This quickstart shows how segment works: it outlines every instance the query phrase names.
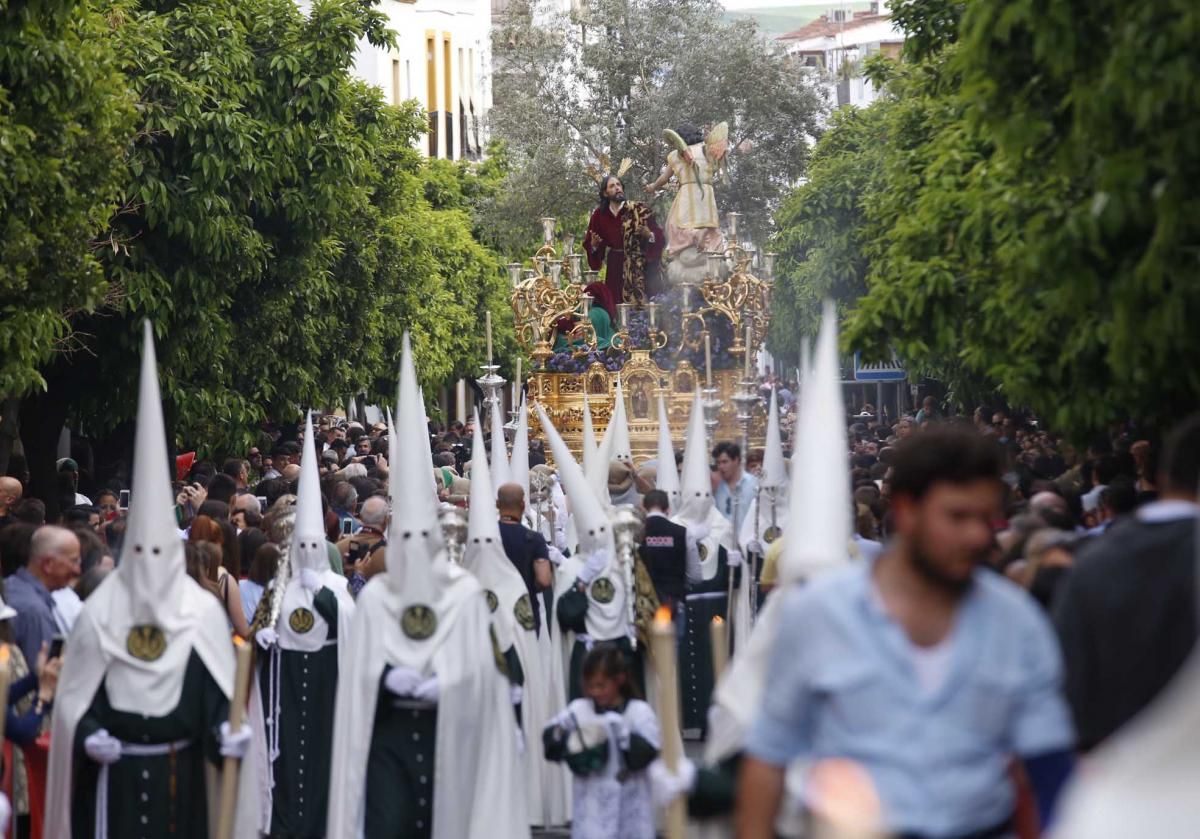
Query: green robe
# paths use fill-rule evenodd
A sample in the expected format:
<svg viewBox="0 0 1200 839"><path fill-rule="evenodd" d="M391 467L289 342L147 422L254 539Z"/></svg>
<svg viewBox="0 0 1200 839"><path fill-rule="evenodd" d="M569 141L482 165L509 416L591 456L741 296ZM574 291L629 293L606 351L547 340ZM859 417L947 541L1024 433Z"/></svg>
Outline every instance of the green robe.
<svg viewBox="0 0 1200 839"><path fill-rule="evenodd" d="M596 334L596 348L600 350L607 349L610 345L614 332L611 318L606 310L601 306L593 305L589 311L589 317ZM557 352L564 352L570 349L566 336L560 333L556 337L553 349ZM574 349L582 345L577 343Z"/></svg>
<svg viewBox="0 0 1200 839"><path fill-rule="evenodd" d="M371 744L368 758L364 829L366 839L427 839L432 832L434 765L436 751L437 705L395 696L385 686L386 675L393 668L386 666L381 677ZM523 685L524 673L514 647L509 647L497 662L498 669L515 685ZM520 705L514 707L520 725Z"/></svg>
<svg viewBox="0 0 1200 839"><path fill-rule="evenodd" d="M175 837L182 839L208 839L208 806L204 765L205 757L217 766L221 760L218 741L220 723L228 720L229 702L194 650L189 657L179 705L164 717L151 717L116 710L110 706L105 683L101 684L87 712L81 718L76 728L72 810L72 835L87 838L95 834L96 789L100 766L87 756L84 746L86 738L102 728L123 742L142 745L165 744L187 739L190 745L168 755L141 757L125 756L109 766L108 793L108 836L124 839Z"/></svg>
<svg viewBox="0 0 1200 839"><path fill-rule="evenodd" d="M380 682L373 730L367 763L364 825L366 839L428 839L432 834L434 764L436 751L437 705L394 696L383 684L391 668L386 666Z"/></svg>
<svg viewBox="0 0 1200 839"><path fill-rule="evenodd" d="M685 631L680 642L679 669L681 688L682 727L685 731L698 730L703 734L707 729L707 715L715 680L714 676L710 625L715 616L727 620L729 571L726 550L721 546L718 556L718 570L712 579L695 585L689 589L685 601L686 606Z"/></svg>
<svg viewBox="0 0 1200 839"><path fill-rule="evenodd" d="M278 839L318 839L325 836L333 727L338 676L338 606L336 596L327 588L323 588L314 596L313 607L327 624L327 645L314 653L281 649L279 674L280 708L279 755L272 764L273 775L271 837ZM270 657L268 653L260 658L260 690L263 698L265 719L271 717L269 677Z"/></svg>

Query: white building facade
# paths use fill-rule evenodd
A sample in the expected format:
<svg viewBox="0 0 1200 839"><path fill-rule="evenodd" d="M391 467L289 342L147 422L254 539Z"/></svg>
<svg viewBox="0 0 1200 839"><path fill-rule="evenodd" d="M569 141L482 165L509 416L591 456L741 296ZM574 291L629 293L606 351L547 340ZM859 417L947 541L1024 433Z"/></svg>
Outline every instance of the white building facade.
<svg viewBox="0 0 1200 839"><path fill-rule="evenodd" d="M393 104L415 99L428 113L428 130L418 143L424 155L452 160L481 158L486 144L486 118L491 106L491 56L490 39L492 0L381 0L378 9L387 15L389 28L397 34L395 49L378 48L362 40L355 61L355 74L382 90L386 102Z"/></svg>
<svg viewBox="0 0 1200 839"><path fill-rule="evenodd" d="M853 12L843 9L834 9L798 30L779 37L776 42L789 54L797 57L809 73L813 74L826 89L829 103L836 106L846 105L865 106L877 99L878 91L862 74L863 60L877 53L898 57L904 40L904 34L892 20L885 3L879 2L871 11Z"/></svg>

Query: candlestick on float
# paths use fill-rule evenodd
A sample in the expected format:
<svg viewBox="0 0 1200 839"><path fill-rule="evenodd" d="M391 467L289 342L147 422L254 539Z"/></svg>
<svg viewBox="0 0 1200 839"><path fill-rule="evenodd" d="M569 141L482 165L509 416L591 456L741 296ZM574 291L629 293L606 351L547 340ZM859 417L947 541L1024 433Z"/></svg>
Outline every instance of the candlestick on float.
<svg viewBox="0 0 1200 839"><path fill-rule="evenodd" d="M486 310L486 324L485 328L486 334L486 352L488 365L491 366L493 362L492 326L490 310Z"/></svg>
<svg viewBox="0 0 1200 839"><path fill-rule="evenodd" d="M710 625L710 634L713 663L713 681L714 685L718 684L723 674L727 664L729 655L728 638L724 620L719 616L715 616Z"/></svg>
<svg viewBox="0 0 1200 839"><path fill-rule="evenodd" d="M657 710L662 738L662 758L668 770L673 773L677 772L681 760L679 731L678 680L676 662L676 634L669 607L663 606L658 609L650 629L650 643L655 669L658 679L658 706ZM678 797L667 806L665 827L667 839L684 839L686 824L685 799Z"/></svg>
<svg viewBox="0 0 1200 839"><path fill-rule="evenodd" d="M711 344L710 335L706 330L704 336L705 360L706 382L706 387L710 389L712 388Z"/></svg>
<svg viewBox="0 0 1200 839"><path fill-rule="evenodd" d="M745 341L744 377L748 382L751 378L751 346L753 335L753 327L748 324L746 328Z"/></svg>

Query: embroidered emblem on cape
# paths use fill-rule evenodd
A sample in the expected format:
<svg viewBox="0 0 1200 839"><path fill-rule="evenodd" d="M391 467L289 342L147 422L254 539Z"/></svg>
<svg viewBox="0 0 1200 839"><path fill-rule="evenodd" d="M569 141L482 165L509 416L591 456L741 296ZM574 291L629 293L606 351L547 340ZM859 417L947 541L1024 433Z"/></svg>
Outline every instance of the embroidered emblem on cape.
<svg viewBox="0 0 1200 839"><path fill-rule="evenodd" d="M615 589L612 582L607 577L600 577L593 582L591 588L591 596L597 603L606 604L612 602L615 596Z"/></svg>
<svg viewBox="0 0 1200 839"><path fill-rule="evenodd" d="M528 631L534 629L535 624L531 601L528 593L522 595L516 602L514 606L514 616L517 623L524 629Z"/></svg>
<svg viewBox="0 0 1200 839"><path fill-rule="evenodd" d="M769 526L764 533L764 541L768 544L772 543L778 539L782 534L782 530L777 526Z"/></svg>
<svg viewBox="0 0 1200 839"><path fill-rule="evenodd" d="M436 613L428 606L416 604L408 607L404 610L401 620L401 628L408 638L419 641L429 639L435 632L438 624Z"/></svg>
<svg viewBox="0 0 1200 839"><path fill-rule="evenodd" d="M698 544L698 552L701 562L703 562L707 559L708 553L707 545L702 542Z"/></svg>
<svg viewBox="0 0 1200 839"><path fill-rule="evenodd" d="M490 611L495 612L498 607L498 597L492 590L486 590L485 593L487 603Z"/></svg>
<svg viewBox="0 0 1200 839"><path fill-rule="evenodd" d="M164 633L156 626L147 624L132 627L127 636L126 648L129 653L139 660L150 662L158 660L162 655L167 645Z"/></svg>
<svg viewBox="0 0 1200 839"><path fill-rule="evenodd" d="M309 632L314 627L315 621L313 613L309 609L301 607L292 611L289 617L289 625L291 630L299 634L303 634Z"/></svg>

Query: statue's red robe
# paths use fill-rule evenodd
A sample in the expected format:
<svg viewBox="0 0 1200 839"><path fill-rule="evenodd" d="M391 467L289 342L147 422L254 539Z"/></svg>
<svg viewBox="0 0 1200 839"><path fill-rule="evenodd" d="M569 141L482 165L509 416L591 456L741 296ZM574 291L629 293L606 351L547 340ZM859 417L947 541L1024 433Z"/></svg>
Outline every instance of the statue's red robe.
<svg viewBox="0 0 1200 839"><path fill-rule="evenodd" d="M649 207L642 202L626 202L615 215L607 202L593 210L584 241L585 252L591 269L598 271L603 263L607 265L605 282L615 301L643 305L647 295L658 292L659 263L666 241L666 237Z"/></svg>

